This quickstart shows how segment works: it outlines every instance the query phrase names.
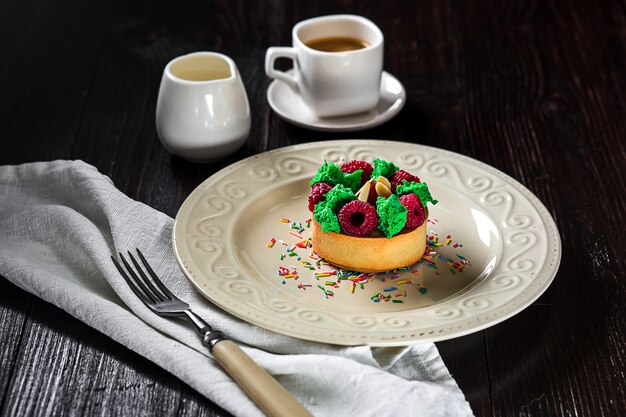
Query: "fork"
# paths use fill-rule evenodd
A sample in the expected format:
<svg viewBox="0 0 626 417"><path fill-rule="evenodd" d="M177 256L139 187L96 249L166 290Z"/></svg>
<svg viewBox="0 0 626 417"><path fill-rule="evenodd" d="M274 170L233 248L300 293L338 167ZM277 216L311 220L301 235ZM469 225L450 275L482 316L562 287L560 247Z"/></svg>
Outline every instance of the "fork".
<svg viewBox="0 0 626 417"><path fill-rule="evenodd" d="M264 369L257 364L232 341L226 338L219 330L215 330L199 316L190 309L189 305L178 298L166 287L153 270L140 250L136 249L143 268L129 250L128 256L135 268L134 270L121 252L119 256L126 269L112 256L113 263L136 296L152 311L160 316L171 317L183 317L189 320L202 337L202 344L208 348L213 357L265 414L270 417L313 417L282 385L281 385ZM150 281L144 270L152 277Z"/></svg>

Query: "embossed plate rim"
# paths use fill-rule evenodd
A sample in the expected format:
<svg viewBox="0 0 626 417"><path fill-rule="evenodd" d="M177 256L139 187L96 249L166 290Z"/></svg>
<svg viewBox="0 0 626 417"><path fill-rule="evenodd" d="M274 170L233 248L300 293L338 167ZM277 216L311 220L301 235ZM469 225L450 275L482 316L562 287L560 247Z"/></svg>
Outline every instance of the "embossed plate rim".
<svg viewBox="0 0 626 417"><path fill-rule="evenodd" d="M465 335L494 325L518 313L532 303L549 287L557 272L561 257L561 243L556 224L543 204L527 189L514 179L494 168L477 160L449 151L427 146L395 141L351 139L300 144L272 150L244 159L221 170L203 182L188 196L177 214L172 237L174 252L184 274L200 292L215 304L234 315L253 324L294 337L320 342L344 345L396 346L419 342L444 340ZM364 152L369 149L372 155L379 153L381 148L386 153L421 157L424 168L432 169L432 175L442 175L447 173L446 163L456 172L460 184L481 196L484 207L502 204L497 199L510 199L506 213L502 214L509 238L531 235L536 239L537 233L522 230L531 225L545 236L545 253L540 266L534 268L535 262L521 257L527 252L543 250L529 245L529 240L523 241L525 248L511 259L503 260L510 268L498 272L499 265L486 280L491 287L485 289L482 283L469 291L455 300L430 307L440 310L418 309L400 314L372 313L379 328L375 331L357 326L336 328L316 325L307 326L307 322L293 323L293 317L281 317L261 305L249 306L219 288L219 277L210 277L197 267L188 249L189 237L184 233L190 213L203 195L218 188L217 181L231 176L241 168L252 168L258 163L286 154L304 155L332 148L340 152ZM411 317L409 328L385 327L384 319L390 320L395 316ZM496 296L499 306L492 306L490 300L484 301L478 296L504 292ZM532 209L532 213L514 213L516 204ZM226 272L238 268L235 256L225 268ZM461 168L483 175L466 177L461 176ZM521 283L526 283L519 293L506 294ZM215 239L216 248L223 247L222 236ZM436 312L436 321L423 313ZM445 176L443 180L453 181L452 176ZM332 160L333 151L325 154ZM490 281L492 275L497 276Z"/></svg>

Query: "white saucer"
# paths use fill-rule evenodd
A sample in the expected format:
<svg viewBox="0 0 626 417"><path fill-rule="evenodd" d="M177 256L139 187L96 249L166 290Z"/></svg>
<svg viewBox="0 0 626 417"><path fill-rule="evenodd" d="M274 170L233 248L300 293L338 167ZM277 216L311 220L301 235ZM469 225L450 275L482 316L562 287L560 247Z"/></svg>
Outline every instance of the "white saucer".
<svg viewBox="0 0 626 417"><path fill-rule="evenodd" d="M315 115L312 111L303 101L300 95L283 82L275 80L269 86L267 92L267 100L274 111L283 119L293 124L306 128L320 131L343 132L363 130L377 126L389 120L399 113L406 101L406 92L399 80L383 70L380 89L381 97L376 107L368 112L350 115L327 118L321 118Z"/></svg>

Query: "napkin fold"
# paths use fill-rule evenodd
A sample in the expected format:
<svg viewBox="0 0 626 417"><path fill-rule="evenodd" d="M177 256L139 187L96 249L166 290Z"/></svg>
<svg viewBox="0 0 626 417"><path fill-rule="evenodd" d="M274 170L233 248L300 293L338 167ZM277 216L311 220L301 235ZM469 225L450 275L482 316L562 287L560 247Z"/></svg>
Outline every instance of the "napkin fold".
<svg viewBox="0 0 626 417"><path fill-rule="evenodd" d="M162 367L235 416L263 416L261 412L210 356L192 327L183 321L162 318L149 311L131 291L111 262L110 255L139 247L167 286L210 324L238 342L253 359L267 370L316 416L472 416L472 412L462 393L449 373L433 343L417 344L402 348L341 347L299 340L251 325L217 308L197 293L181 272L174 256L171 241L173 219L139 202L132 200L116 189L110 179L82 161L54 161L0 167L0 275L22 288L66 311L73 316Z"/></svg>

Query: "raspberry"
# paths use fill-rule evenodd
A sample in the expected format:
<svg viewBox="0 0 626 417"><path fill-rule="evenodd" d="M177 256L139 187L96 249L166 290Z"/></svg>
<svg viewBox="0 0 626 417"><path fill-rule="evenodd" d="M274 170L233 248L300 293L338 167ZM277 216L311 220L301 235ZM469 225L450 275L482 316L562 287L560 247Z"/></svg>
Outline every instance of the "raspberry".
<svg viewBox="0 0 626 417"><path fill-rule="evenodd" d="M420 179L417 176L413 175L406 171L402 170L397 170L394 174L390 180L391 186L391 190L394 194L396 191L396 187L401 184L402 184L403 180L407 180L409 182L415 182L419 183Z"/></svg>
<svg viewBox="0 0 626 417"><path fill-rule="evenodd" d="M378 218L375 207L365 201L353 200L344 205L338 212L338 219L342 231L349 235L361 237L367 235L375 229L378 225Z"/></svg>
<svg viewBox="0 0 626 417"><path fill-rule="evenodd" d="M351 160L340 165L341 171L348 174L360 169L364 171L363 172L361 178L361 185L363 185L371 176L373 170L373 166L369 162L361 160Z"/></svg>
<svg viewBox="0 0 626 417"><path fill-rule="evenodd" d="M317 202L325 200L325 194L334 187L324 182L318 182L312 186L310 195L308 198L308 205L309 211L314 212L314 207Z"/></svg>
<svg viewBox="0 0 626 417"><path fill-rule="evenodd" d="M426 215L424 207L419 199L416 194L410 193L400 197L400 201L407 209L407 220L405 226L406 229L411 230L415 229L423 224L426 218Z"/></svg>
<svg viewBox="0 0 626 417"><path fill-rule="evenodd" d="M367 202L375 207L376 206L376 202L378 195L376 191L375 186L376 185L373 181L371 184L370 182L370 187Z"/></svg>

